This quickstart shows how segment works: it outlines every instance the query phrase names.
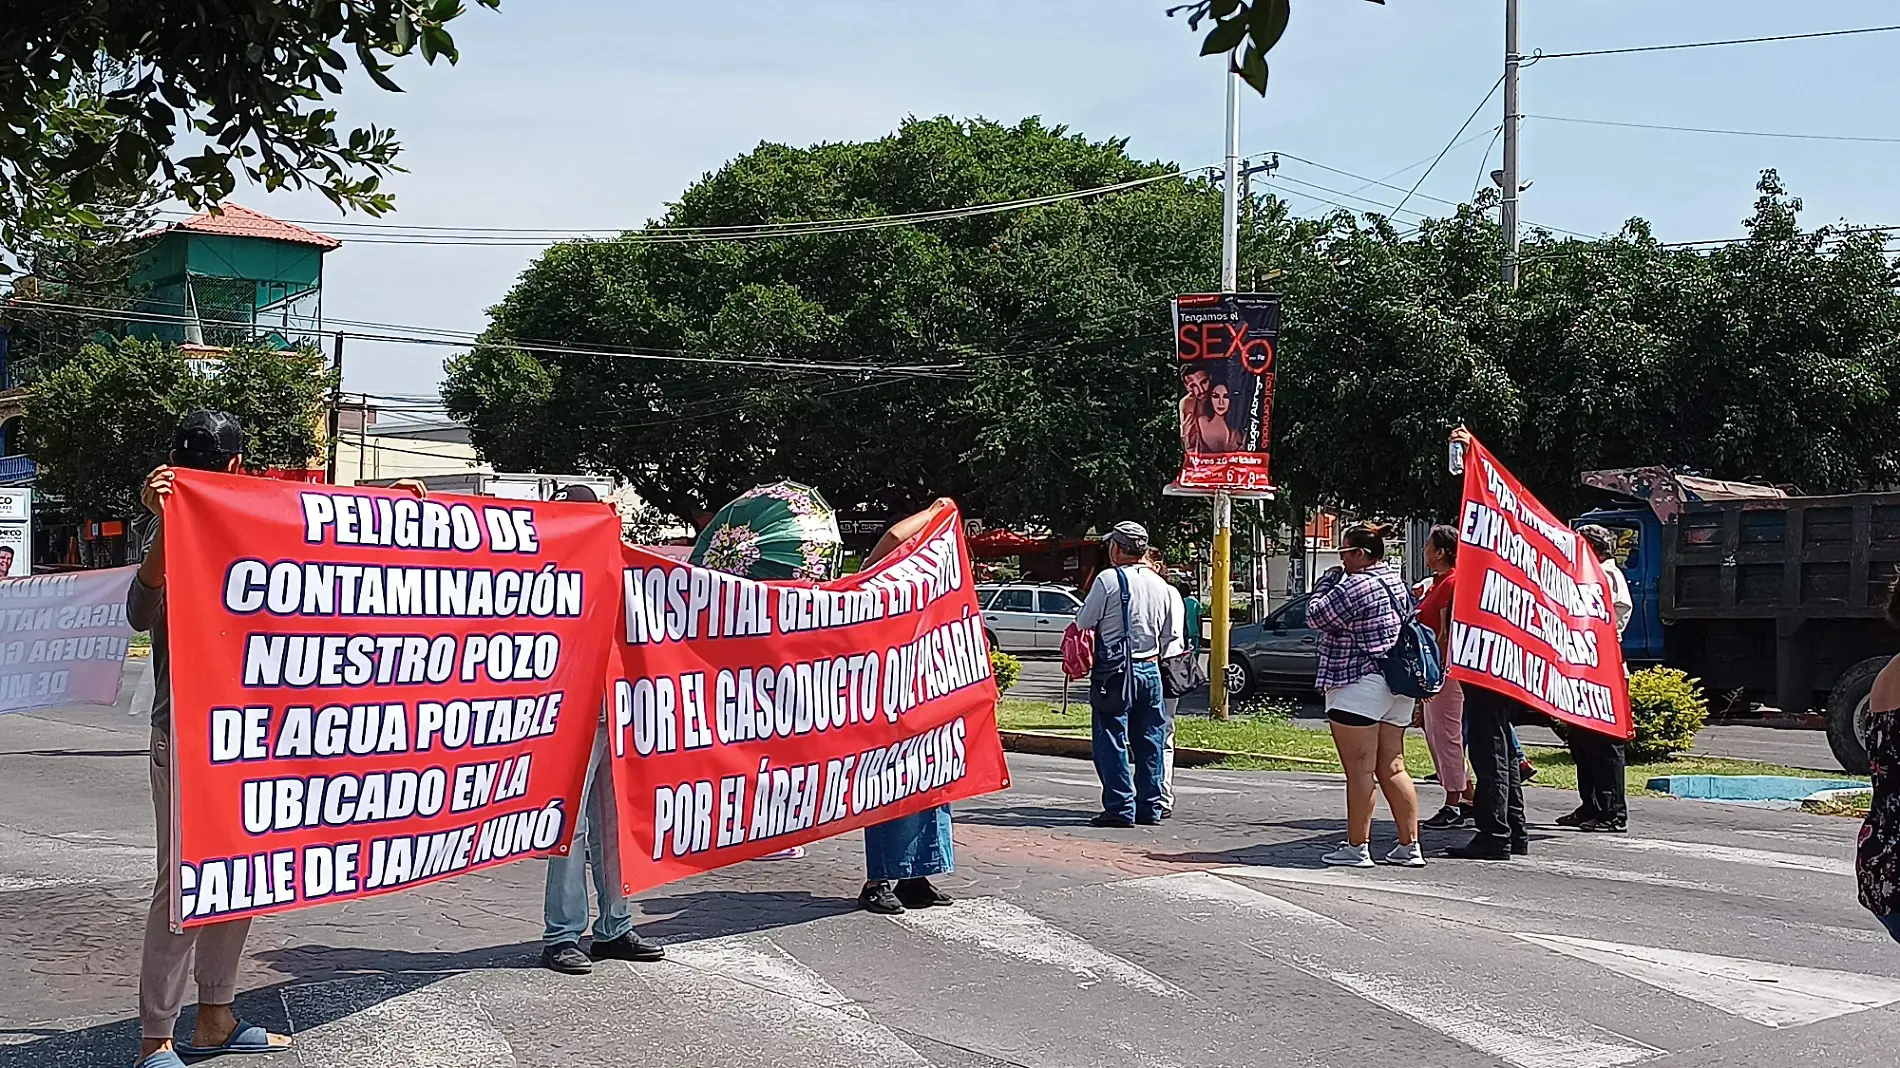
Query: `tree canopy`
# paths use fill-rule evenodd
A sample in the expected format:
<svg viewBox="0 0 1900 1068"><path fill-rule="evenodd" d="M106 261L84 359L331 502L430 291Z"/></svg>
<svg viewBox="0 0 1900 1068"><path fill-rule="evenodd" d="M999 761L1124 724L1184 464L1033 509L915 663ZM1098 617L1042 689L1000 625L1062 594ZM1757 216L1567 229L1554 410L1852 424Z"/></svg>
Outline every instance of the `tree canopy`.
<svg viewBox="0 0 1900 1068"><path fill-rule="evenodd" d="M1073 530L1134 515L1166 523L1192 507L1159 494L1179 465L1167 299L1217 285L1219 193L1190 175L1114 194L922 224L759 240L683 240L678 231L564 244L544 252L497 307L481 344L451 364L443 396L491 460L505 467L617 471L664 511L692 522L742 488L782 476L815 483L838 503L901 510L947 493L989 520ZM1879 236L1846 227L1801 230L1798 203L1768 171L1744 236L1711 249L1664 246L1639 219L1603 240L1529 234L1517 291L1501 285L1494 195L1403 233L1379 215L1297 219L1269 194L1244 210L1242 280L1278 272L1286 303L1273 428L1274 472L1292 501L1364 514L1444 516L1457 490L1443 470L1446 430L1467 422L1555 509L1580 508L1579 470L1650 463L1835 492L1900 482L1900 303ZM727 227L944 209L1170 174L1173 167L1129 159L1120 142L1092 142L1030 119L1015 126L934 118L870 143L758 148L690 187L663 221L668 227Z"/></svg>
<svg viewBox="0 0 1900 1068"><path fill-rule="evenodd" d="M464 12L462 0L325 0L296 4L264 0L47 0L9 4L0 24L0 248L15 248L34 235L97 226L93 203L101 188L138 186L157 177L163 193L196 208L225 199L240 172L267 189L312 186L338 204L378 214L392 205L379 180L392 169L399 146L391 131L373 126L338 134L336 111L323 102L344 91L340 76L354 63L381 89L400 91L388 73L397 58L419 50L426 61L459 58L447 25ZM477 0L483 7L498 8L500 0Z"/></svg>
<svg viewBox="0 0 1900 1068"><path fill-rule="evenodd" d="M306 466L322 449L322 413L334 379L315 352L242 347L226 351L217 361L192 361L175 347L154 342L123 340L89 344L63 365L45 372L25 402L23 428L38 468L37 489L62 497L68 508L81 515L101 517L136 515L142 479L155 467L166 462L179 415L196 407L220 409L236 414L246 433L245 463L253 469Z"/></svg>
<svg viewBox="0 0 1900 1068"><path fill-rule="evenodd" d="M1067 526L1146 505L1171 464L1173 368L1153 355L1169 336L1168 297L1216 283L1219 202L1204 182L1168 179L1109 196L905 226L744 242L622 239L561 244L544 253L496 308L482 345L451 365L443 397L497 465L551 470L578 466L619 472L668 513L693 520L754 483L785 477L818 484L838 503L906 510L948 493L982 512ZM1030 119L1014 126L936 119L910 122L880 141L796 148L766 143L689 188L662 221L667 227L721 227L918 212L1057 194L1172 174L1172 168L1130 159L1120 141L1094 142Z"/></svg>

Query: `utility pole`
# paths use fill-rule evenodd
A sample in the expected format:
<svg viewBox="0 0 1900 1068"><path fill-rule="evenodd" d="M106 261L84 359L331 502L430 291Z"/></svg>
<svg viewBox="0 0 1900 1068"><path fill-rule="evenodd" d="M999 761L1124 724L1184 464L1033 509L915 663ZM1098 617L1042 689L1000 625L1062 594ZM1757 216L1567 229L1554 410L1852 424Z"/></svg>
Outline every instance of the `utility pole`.
<svg viewBox="0 0 1900 1068"><path fill-rule="evenodd" d="M340 332L335 334L331 369L335 378L329 406L326 441L327 460L326 467L326 482L335 486L337 475L337 442L339 431L339 419L341 403L341 389L343 368L344 334Z"/></svg>
<svg viewBox="0 0 1900 1068"><path fill-rule="evenodd" d="M1518 285L1519 218L1521 184L1519 174L1519 126L1521 118L1519 96L1519 0L1505 0L1505 44L1503 148L1501 223L1503 233L1502 278L1505 284L1513 289Z"/></svg>
<svg viewBox="0 0 1900 1068"><path fill-rule="evenodd" d="M1212 719L1227 720L1229 704L1226 683L1231 622L1231 571L1232 497L1222 490L1214 496L1215 531L1212 556L1211 631L1209 702ZM1238 204L1241 179L1239 115L1241 79L1238 73L1229 70L1226 97L1226 147L1223 201L1222 269L1222 293L1234 294L1238 287Z"/></svg>

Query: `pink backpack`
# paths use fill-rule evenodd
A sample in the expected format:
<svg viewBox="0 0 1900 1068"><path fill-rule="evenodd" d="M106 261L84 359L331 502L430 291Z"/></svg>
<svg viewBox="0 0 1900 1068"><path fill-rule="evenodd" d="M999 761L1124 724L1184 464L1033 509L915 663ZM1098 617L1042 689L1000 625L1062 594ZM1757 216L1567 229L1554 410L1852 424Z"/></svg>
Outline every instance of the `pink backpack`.
<svg viewBox="0 0 1900 1068"><path fill-rule="evenodd" d="M1072 622L1065 629L1061 644L1061 651L1063 671L1066 678L1074 682L1089 676L1092 670L1094 656L1095 632L1091 629L1085 631Z"/></svg>

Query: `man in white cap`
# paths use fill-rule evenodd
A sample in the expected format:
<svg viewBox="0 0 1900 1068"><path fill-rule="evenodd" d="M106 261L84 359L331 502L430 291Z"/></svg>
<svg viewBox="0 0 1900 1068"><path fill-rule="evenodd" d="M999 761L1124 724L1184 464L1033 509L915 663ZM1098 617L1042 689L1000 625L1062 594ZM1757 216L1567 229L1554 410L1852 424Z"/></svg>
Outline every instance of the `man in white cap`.
<svg viewBox="0 0 1900 1068"><path fill-rule="evenodd" d="M1163 818L1162 787L1166 725L1159 656L1173 636L1169 591L1164 579L1142 564L1148 548L1148 531L1135 522L1118 523L1104 538L1112 567L1098 574L1076 618L1077 627L1095 631L1095 660L1091 677L1092 753L1103 791L1103 811L1090 821L1096 827L1121 827L1157 823Z"/></svg>

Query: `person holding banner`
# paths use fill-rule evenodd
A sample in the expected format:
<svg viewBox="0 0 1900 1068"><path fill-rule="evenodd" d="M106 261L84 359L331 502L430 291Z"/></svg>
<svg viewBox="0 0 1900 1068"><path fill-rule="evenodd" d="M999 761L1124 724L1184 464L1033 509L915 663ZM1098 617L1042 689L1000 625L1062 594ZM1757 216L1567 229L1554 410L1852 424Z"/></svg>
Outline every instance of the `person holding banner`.
<svg viewBox="0 0 1900 1068"><path fill-rule="evenodd" d="M1438 694L1424 700L1423 728L1445 800L1439 812L1422 824L1432 829L1451 829L1463 826L1471 815L1470 781L1466 761L1464 734L1464 692L1460 683L1448 674ZM1433 631L1441 650L1450 648L1450 623L1457 582L1456 562L1459 537L1457 529L1444 525L1433 526L1427 538L1425 560L1434 577L1418 611L1418 619Z"/></svg>
<svg viewBox="0 0 1900 1068"><path fill-rule="evenodd" d="M1103 811L1091 819L1091 826L1120 828L1157 824L1161 821L1166 719L1159 656L1171 640L1170 594L1164 579L1143 565L1149 542L1147 530L1135 522L1118 523L1104 538L1112 566L1097 574L1075 619L1075 627L1095 633L1095 652L1090 691L1093 758L1103 789Z"/></svg>
<svg viewBox="0 0 1900 1068"><path fill-rule="evenodd" d="M200 409L186 413L176 429L169 465L154 469L142 487L142 502L154 518L149 528L144 558L127 592L127 611L133 629L152 633L151 660L154 683L149 778L157 830L158 871L146 920L141 958L139 1004L142 1038L140 1068L183 1068L180 1054L201 1056L230 1052L265 1053L290 1047L290 1038L241 1021L232 1012L237 973L250 926L248 917L174 932L170 925L174 873L170 855L174 807L171 766L171 664L166 612L164 509L174 490L175 467L242 474L244 435L238 420L227 412ZM199 998L191 1043L176 1047L174 1031L181 1013L188 974L195 971Z"/></svg>
<svg viewBox="0 0 1900 1068"><path fill-rule="evenodd" d="M753 488L720 509L702 531L690 559L694 564L761 581L798 579L819 582L834 578L842 559L842 542L835 511L814 488L787 481ZM908 909L951 905L953 900L930 882L928 877L953 871L952 819L949 805L941 805L865 828L866 879L859 897L860 907L878 914L901 914ZM956 509L953 501L942 497L926 509L894 524L880 539L866 559L866 567L891 554L925 529L943 512ZM791 850L766 855L791 859Z"/></svg>
<svg viewBox="0 0 1900 1068"><path fill-rule="evenodd" d="M1558 824L1593 833L1623 833L1627 830L1626 751L1624 742L1598 731L1571 729L1564 732L1576 767L1581 805L1576 811L1557 819ZM1578 533L1600 561L1608 586L1608 597L1619 641L1633 613L1633 601L1628 584L1615 559L1616 539L1608 528L1592 524L1579 528Z"/></svg>
<svg viewBox="0 0 1900 1068"><path fill-rule="evenodd" d="M611 959L650 963L665 958L664 949L633 930L630 903L621 886L619 838L611 780L611 753L608 745L606 708L604 702L583 786L580 810L567 854L548 857L544 895L543 967L563 974L590 974L594 961ZM549 500L579 503L599 503L597 494L583 483L560 487ZM599 911L589 949L583 953L578 942L589 925L587 885L590 868Z"/></svg>
<svg viewBox="0 0 1900 1068"><path fill-rule="evenodd" d="M1307 605L1307 620L1322 635L1316 684L1323 694L1333 737L1347 780L1348 841L1321 859L1330 866L1374 867L1370 844L1375 789L1383 791L1398 829L1399 843L1383 860L1392 866L1423 867L1425 862L1418 840L1417 796L1404 762L1404 733L1413 718L1414 699L1392 693L1382 670L1383 659L1396 643L1402 626L1413 610L1409 592L1385 557L1385 539L1393 530L1390 526L1359 522L1342 535L1341 565L1321 576Z"/></svg>
<svg viewBox="0 0 1900 1068"><path fill-rule="evenodd" d="M930 882L929 876L950 873L954 868L951 807L945 804L864 828L867 880L859 896L860 907L878 914L900 914L908 909L949 906L953 899ZM923 532L938 514L955 508L955 502L941 497L929 507L896 523L882 535L864 562L868 568Z"/></svg>
<svg viewBox="0 0 1900 1068"><path fill-rule="evenodd" d="M251 920L242 918L172 931L170 920L176 874L171 860L175 804L173 781L172 690L167 603L165 513L176 487L176 468L242 475L245 438L241 423L228 412L199 409L184 414L175 431L169 464L156 468L145 480L140 499L153 518L145 533L144 555L127 592L127 615L133 629L152 633L151 660L154 690L149 775L156 824L157 874L147 916L141 953L139 1006L142 1041L139 1068L183 1068L183 1056L199 1058L228 1054L264 1054L289 1048L292 1039L238 1019L232 1010L237 975ZM174 1031L182 1009L188 973L195 974L199 996L191 1043L177 1045ZM426 496L423 484L405 478L390 487Z"/></svg>

